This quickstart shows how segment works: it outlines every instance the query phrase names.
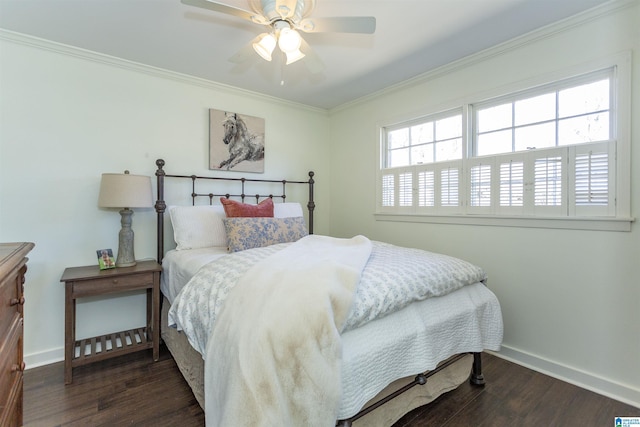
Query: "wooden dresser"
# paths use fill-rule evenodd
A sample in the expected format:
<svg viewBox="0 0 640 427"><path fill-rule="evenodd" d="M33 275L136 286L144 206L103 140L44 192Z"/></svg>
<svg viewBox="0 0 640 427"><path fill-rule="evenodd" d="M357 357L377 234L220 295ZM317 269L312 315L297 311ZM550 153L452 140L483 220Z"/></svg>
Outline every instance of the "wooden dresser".
<svg viewBox="0 0 640 427"><path fill-rule="evenodd" d="M23 307L24 303L23 286L27 260L26 256L33 247L33 243L24 242L20 243L0 243L0 403L0 426L21 426L23 409L23 373L25 366L23 360Z"/></svg>

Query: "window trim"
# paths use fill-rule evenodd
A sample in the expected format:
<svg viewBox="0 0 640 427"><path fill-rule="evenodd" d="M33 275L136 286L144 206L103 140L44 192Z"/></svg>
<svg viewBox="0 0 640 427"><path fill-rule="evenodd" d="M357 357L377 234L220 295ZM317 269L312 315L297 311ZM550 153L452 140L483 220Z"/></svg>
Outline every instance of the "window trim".
<svg viewBox="0 0 640 427"><path fill-rule="evenodd" d="M636 218L628 217L603 218L595 217L526 217L502 215L423 215L397 213L374 213L375 220L380 221L440 224L513 227L528 228L563 229L601 231L613 231L626 232L631 231L631 224Z"/></svg>
<svg viewBox="0 0 640 427"><path fill-rule="evenodd" d="M374 218L380 221L411 222L522 227L530 228L571 229L613 231L631 231L631 223L636 220L631 215L631 176L630 172L631 128L631 51L612 56L524 81L515 82L504 87L484 92L481 99L474 99L479 95L474 95L443 108L404 120L399 119L391 123L379 124L377 128L379 136L376 181L376 196ZM383 164L386 146L383 141L385 129L393 127L397 128L458 109L462 105L463 119L467 119L468 123L463 123L463 140L467 141L473 133L470 105L483 105L487 100L505 99L511 96L541 87L552 87L556 82L581 76L586 77L613 67L613 88L610 108L612 120L610 124L617 147L614 170L616 176L610 181L614 184L613 197L615 202L616 216L603 217L599 216L539 216L502 213L488 214L481 209L474 212L468 207L470 185L466 182L460 197L465 198L462 211L448 212L444 209L429 211L422 208L382 209L380 196L382 191L381 178L384 173ZM469 169L469 161L481 158L467 156L472 144L466 143L463 149L464 175ZM490 191L500 191L495 185ZM493 167L492 173L500 173ZM416 190L413 197L417 197ZM497 211L504 211L498 207Z"/></svg>

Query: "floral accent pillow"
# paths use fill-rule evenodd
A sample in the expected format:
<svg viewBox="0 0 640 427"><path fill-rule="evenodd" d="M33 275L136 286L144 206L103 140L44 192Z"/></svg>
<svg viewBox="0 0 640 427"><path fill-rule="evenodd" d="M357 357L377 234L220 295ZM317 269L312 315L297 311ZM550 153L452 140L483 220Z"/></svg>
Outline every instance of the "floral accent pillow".
<svg viewBox="0 0 640 427"><path fill-rule="evenodd" d="M235 252L260 247L281 243L294 242L307 235L308 231L303 217L275 218L269 218L261 217L257 218L236 217L223 219L228 240L228 246L229 252Z"/></svg>
<svg viewBox="0 0 640 427"><path fill-rule="evenodd" d="M274 207L273 200L270 198L265 199L256 205L243 203L223 197L221 197L220 201L224 208L225 213L227 217L274 217Z"/></svg>

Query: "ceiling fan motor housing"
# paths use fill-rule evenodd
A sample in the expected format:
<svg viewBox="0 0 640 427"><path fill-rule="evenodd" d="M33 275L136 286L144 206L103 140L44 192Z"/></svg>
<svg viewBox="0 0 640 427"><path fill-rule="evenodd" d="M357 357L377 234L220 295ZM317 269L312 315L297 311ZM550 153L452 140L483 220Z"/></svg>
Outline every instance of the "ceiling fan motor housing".
<svg viewBox="0 0 640 427"><path fill-rule="evenodd" d="M284 20L288 21L292 24L297 25L302 19L310 14L314 8L315 4L315 0L250 0L250 4L253 11L265 17L270 22L274 22L278 20Z"/></svg>

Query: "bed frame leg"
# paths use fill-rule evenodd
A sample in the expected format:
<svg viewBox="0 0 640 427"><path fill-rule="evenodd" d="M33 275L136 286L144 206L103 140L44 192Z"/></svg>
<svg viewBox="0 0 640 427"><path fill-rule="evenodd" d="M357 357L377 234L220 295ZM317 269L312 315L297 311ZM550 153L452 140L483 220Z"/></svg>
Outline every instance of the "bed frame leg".
<svg viewBox="0 0 640 427"><path fill-rule="evenodd" d="M482 373L482 366L481 353L477 352L472 354L474 358L472 372L470 378L470 383L476 386L484 386L485 382L484 377Z"/></svg>

